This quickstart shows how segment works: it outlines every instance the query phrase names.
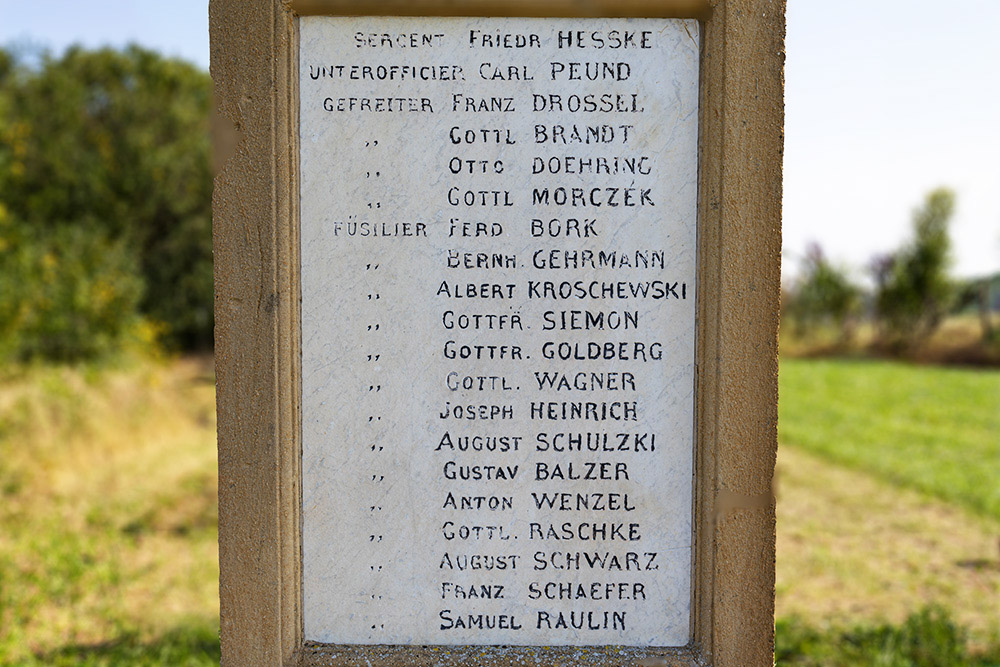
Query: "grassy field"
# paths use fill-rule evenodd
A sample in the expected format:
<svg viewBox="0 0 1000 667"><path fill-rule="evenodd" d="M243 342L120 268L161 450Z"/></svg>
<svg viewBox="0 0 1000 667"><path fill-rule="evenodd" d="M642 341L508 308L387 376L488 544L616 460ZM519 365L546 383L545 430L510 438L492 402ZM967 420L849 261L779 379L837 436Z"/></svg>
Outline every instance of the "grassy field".
<svg viewBox="0 0 1000 667"><path fill-rule="evenodd" d="M783 359L780 374L776 615L778 619L779 665L1000 665L1000 372L912 365L877 361ZM812 657L792 660L791 643Z"/></svg>
<svg viewBox="0 0 1000 667"><path fill-rule="evenodd" d="M945 608L979 645L995 642L1000 626L1000 521L983 518L957 506L835 464L794 447L779 448L777 487L778 505L776 616L782 618L796 617L816 626L891 623L901 623L912 613L930 604Z"/></svg>
<svg viewBox="0 0 1000 667"><path fill-rule="evenodd" d="M813 360L783 359L781 365L779 415L779 442L815 453L830 461L870 473L898 486L911 488L971 510L985 517L1000 520L1000 371L917 366L877 361Z"/></svg>
<svg viewBox="0 0 1000 667"><path fill-rule="evenodd" d="M139 664L191 665L218 664L217 541L217 482L214 429L214 385L210 359L167 364L143 362L124 368L35 368L0 381L0 665L68 665Z"/></svg>
<svg viewBox="0 0 1000 667"><path fill-rule="evenodd" d="M1000 517L997 513L1000 374L881 363L783 360L779 459L777 593L779 665L1000 665L1000 643L997 601L1000 597ZM34 368L0 378L0 665L218 665L217 522L214 391L210 359L134 363L128 367ZM941 605L949 618L934 610L920 612L929 604ZM967 645L980 657L966 660Z"/></svg>

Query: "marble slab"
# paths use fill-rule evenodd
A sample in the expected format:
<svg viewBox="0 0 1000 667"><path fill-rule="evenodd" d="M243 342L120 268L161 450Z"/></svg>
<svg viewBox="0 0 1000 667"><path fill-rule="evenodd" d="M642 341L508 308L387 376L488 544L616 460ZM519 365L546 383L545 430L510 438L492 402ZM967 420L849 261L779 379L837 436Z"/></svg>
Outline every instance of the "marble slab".
<svg viewBox="0 0 1000 667"><path fill-rule="evenodd" d="M696 20L600 19L305 17L300 19L303 575L305 637L311 641L352 644L457 645L680 646L689 641L691 613L699 33Z"/></svg>

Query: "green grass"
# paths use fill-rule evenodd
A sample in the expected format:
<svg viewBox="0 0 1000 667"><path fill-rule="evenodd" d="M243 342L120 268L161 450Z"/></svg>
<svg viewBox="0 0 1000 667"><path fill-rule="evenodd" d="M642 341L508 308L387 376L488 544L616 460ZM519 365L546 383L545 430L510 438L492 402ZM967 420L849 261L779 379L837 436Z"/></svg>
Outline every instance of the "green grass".
<svg viewBox="0 0 1000 667"><path fill-rule="evenodd" d="M937 607L927 607L911 615L900 625L885 624L859 625L848 628L827 627L821 630L810 626L797 618L781 619L776 624L776 640L775 655L777 667L1000 667L1000 643L974 652L969 649L964 632L951 619L947 612Z"/></svg>
<svg viewBox="0 0 1000 667"><path fill-rule="evenodd" d="M195 621L169 630L152 640L143 641L134 633L126 633L108 641L92 645L66 645L52 651L28 657L9 663L10 667L104 667L141 665L149 667L205 667L219 665L221 654L218 628L209 623Z"/></svg>
<svg viewBox="0 0 1000 667"><path fill-rule="evenodd" d="M933 603L947 609L975 643L989 643L1000 636L1000 617L997 612L1000 598L1000 553L997 549L1000 521L978 516L960 506L888 482L797 448L779 447L777 473L777 525L776 612L779 618L799 617L813 626L901 623L914 611Z"/></svg>
<svg viewBox="0 0 1000 667"><path fill-rule="evenodd" d="M195 665L219 663L217 575L217 483L214 426L214 389L208 360L183 360L167 364L143 360L126 367L42 366L7 371L0 381L0 665Z"/></svg>
<svg viewBox="0 0 1000 667"><path fill-rule="evenodd" d="M779 439L782 445L797 446L833 461L876 475L896 485L912 488L966 508L981 515L1000 520L1000 371L931 367L879 361L805 360L782 358L780 372Z"/></svg>

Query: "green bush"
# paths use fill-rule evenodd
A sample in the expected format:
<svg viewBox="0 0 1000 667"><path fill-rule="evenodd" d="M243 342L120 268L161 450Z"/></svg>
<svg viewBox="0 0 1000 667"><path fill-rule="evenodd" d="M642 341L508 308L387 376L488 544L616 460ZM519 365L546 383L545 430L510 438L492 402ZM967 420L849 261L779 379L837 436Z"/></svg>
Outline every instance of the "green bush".
<svg viewBox="0 0 1000 667"><path fill-rule="evenodd" d="M124 242L108 239L102 232L78 227L57 228L46 234L34 233L13 221L8 213L0 209L0 358L27 361L39 358L62 361L70 361L101 356L119 350L127 337L138 331L141 322L136 311L143 293L134 257Z"/></svg>
<svg viewBox="0 0 1000 667"><path fill-rule="evenodd" d="M39 65L29 66L0 48L0 202L8 211L9 223L24 227L21 263L57 255L73 268L55 267L59 277L85 286L66 286L50 308L33 310L35 315L55 318L49 323L35 322L31 327L47 337L30 354L65 356L65 338L74 321L100 321L96 349L104 346L128 306L164 327L168 344L188 349L211 346L213 301L211 215L211 81L208 74L185 62L134 46L122 50L70 48L59 58L44 56ZM91 307L79 302L87 291L114 279L112 304ZM35 275L49 268L20 266L21 275ZM103 253L104 267L95 259ZM85 356L96 351L79 349ZM14 281L13 274L0 279ZM56 306L69 308L64 314Z"/></svg>

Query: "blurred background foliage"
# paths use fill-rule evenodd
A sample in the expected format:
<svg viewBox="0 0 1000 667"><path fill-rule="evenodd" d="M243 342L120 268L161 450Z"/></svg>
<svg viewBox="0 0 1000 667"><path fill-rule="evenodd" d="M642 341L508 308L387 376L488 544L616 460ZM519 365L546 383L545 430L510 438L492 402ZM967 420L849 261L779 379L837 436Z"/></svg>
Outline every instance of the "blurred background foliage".
<svg viewBox="0 0 1000 667"><path fill-rule="evenodd" d="M914 361L1000 366L1000 341L997 318L1000 307L1000 273L970 278L958 278L952 275L950 224L956 205L956 194L943 186L928 192L923 202L912 211L912 233L897 249L873 257L867 267L867 284L850 267L835 265L815 243L801 260L799 273L782 287L782 352L795 356L841 355L893 357Z"/></svg>
<svg viewBox="0 0 1000 667"><path fill-rule="evenodd" d="M192 65L133 45L123 50L70 48L58 59L46 54L34 60L0 49L0 355L7 359L81 360L109 353L136 339L144 343L157 336L166 347L182 350L207 349L212 343L213 316L211 205L210 76Z"/></svg>

